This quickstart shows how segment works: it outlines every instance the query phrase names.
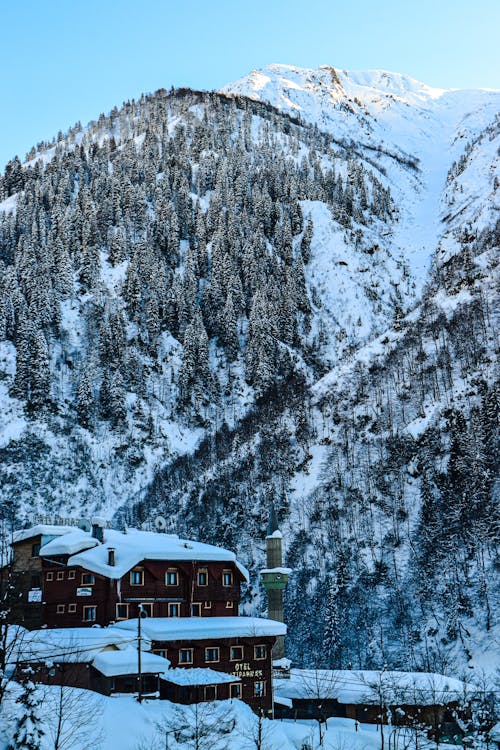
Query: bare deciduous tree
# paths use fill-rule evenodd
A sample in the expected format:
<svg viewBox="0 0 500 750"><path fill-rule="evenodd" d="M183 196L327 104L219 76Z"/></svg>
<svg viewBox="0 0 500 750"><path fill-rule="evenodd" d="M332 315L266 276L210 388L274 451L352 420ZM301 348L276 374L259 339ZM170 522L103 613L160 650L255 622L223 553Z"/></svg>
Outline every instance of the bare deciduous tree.
<svg viewBox="0 0 500 750"><path fill-rule="evenodd" d="M228 746L228 736L235 727L235 719L231 711L228 712L227 705L215 703L202 702L189 705L174 705L171 717L157 725L158 733L165 738L165 742L168 747L168 739L171 735L178 744L190 750L225 750Z"/></svg>

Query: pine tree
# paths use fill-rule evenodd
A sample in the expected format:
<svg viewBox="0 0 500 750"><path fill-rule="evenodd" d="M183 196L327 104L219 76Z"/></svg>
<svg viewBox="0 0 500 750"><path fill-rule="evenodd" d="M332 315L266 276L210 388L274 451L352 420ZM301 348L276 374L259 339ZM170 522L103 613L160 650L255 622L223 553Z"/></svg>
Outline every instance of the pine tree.
<svg viewBox="0 0 500 750"><path fill-rule="evenodd" d="M253 385L258 396L262 396L271 386L277 377L278 353L278 342L277 337L278 329L275 311L268 302L267 297L263 292L257 292L254 296L250 318L249 334L245 356L246 376L249 383Z"/></svg>
<svg viewBox="0 0 500 750"><path fill-rule="evenodd" d="M110 413L112 424L119 429L125 425L127 415L126 402L126 394L122 377L119 371L117 371L114 376L111 384L110 393Z"/></svg>
<svg viewBox="0 0 500 750"><path fill-rule="evenodd" d="M112 415L111 398L111 378L109 368L105 367L99 393L99 415L104 419L110 419Z"/></svg>
<svg viewBox="0 0 500 750"><path fill-rule="evenodd" d="M231 295L228 295L222 315L221 328L221 342L226 352L229 361L235 360L238 355L239 348L239 344L237 324L237 320Z"/></svg>
<svg viewBox="0 0 500 750"><path fill-rule="evenodd" d="M85 368L82 373L78 386L77 393L77 410L78 420L82 426L87 427L91 425L93 413L94 405L93 391L91 379L87 368Z"/></svg>
<svg viewBox="0 0 500 750"><path fill-rule="evenodd" d="M44 732L41 728L41 698L37 696L36 686L28 680L22 684L22 691L16 700L16 704L20 707L20 714L18 718L17 725L12 739L9 745L9 750L40 750L42 743L42 739Z"/></svg>
<svg viewBox="0 0 500 750"><path fill-rule="evenodd" d="M209 366L209 360L208 337L206 333L200 311L196 311L193 321L187 326L184 338L182 363L179 375L179 385L181 401L186 404L190 403L198 409L210 396L213 390L213 383Z"/></svg>
<svg viewBox="0 0 500 750"><path fill-rule="evenodd" d="M339 588L335 579L331 579L328 584L326 603L325 622L323 641L323 648L326 662L329 667L335 669L341 667L341 645L340 636L341 614L339 607Z"/></svg>
<svg viewBox="0 0 500 750"><path fill-rule="evenodd" d="M16 339L16 363L15 386L15 394L20 398L27 399L30 391L31 371L31 360L35 331L33 323L26 311L23 311L20 318Z"/></svg>
<svg viewBox="0 0 500 750"><path fill-rule="evenodd" d="M310 215L307 220L300 246L301 250L301 253L304 263L309 263L311 256L311 246L314 230L313 223Z"/></svg>
<svg viewBox="0 0 500 750"><path fill-rule="evenodd" d="M160 321L158 300L156 294L151 293L147 302L145 311L146 317L146 325L148 340L148 344L149 350L152 354L156 354L157 350L158 337L160 333Z"/></svg>
<svg viewBox="0 0 500 750"><path fill-rule="evenodd" d="M33 341L33 349L31 357L30 387L28 401L31 408L38 410L44 407L50 401L50 388L51 380L50 375L49 352L46 338L42 330L38 330L35 334Z"/></svg>

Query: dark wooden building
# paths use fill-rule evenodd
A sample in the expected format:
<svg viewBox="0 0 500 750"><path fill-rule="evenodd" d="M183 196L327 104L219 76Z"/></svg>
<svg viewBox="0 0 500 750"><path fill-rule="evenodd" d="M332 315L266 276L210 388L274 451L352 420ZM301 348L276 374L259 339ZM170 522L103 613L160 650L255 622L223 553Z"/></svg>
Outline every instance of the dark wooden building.
<svg viewBox="0 0 500 750"><path fill-rule="evenodd" d="M159 659L172 664L171 680L153 671L143 677L148 680L147 690L180 702L232 698L240 698L256 709L271 713L273 708L272 649L277 637L284 636L287 627L281 622L237 616L242 584L248 580L248 573L231 551L169 535L133 530L122 532L106 528L96 520L90 532L70 527L35 527L21 532L13 545L13 562L20 569L38 570L36 581L27 575L18 580L22 598L18 622L46 627L45 633L69 631L77 634L85 627L89 633L119 631L132 641L137 639L137 617L141 612L145 639L149 639L152 653L144 661ZM123 662L115 668L122 658L109 643L103 653L82 659L55 659L56 668L49 673L40 661L40 680L72 679L72 684L106 693L136 691L138 682L135 670L127 671ZM36 598L36 617L32 617L30 598ZM203 671L203 680L199 685L191 680L200 679ZM218 676L206 683L207 675Z"/></svg>
<svg viewBox="0 0 500 750"><path fill-rule="evenodd" d="M467 710L463 708L464 686L460 680L430 673L411 673L391 671L325 670L310 670L292 669L286 676L282 669L275 680L276 695L275 714L277 718L326 720L331 717L349 718L364 724L407 726L427 732L430 737L457 739L464 735L460 725L467 721Z"/></svg>
<svg viewBox="0 0 500 750"><path fill-rule="evenodd" d="M1 572L4 577L11 576L14 584L20 595L13 603L12 612L13 621L29 629L38 628L44 624L43 599L43 581L42 558L40 554L41 547L59 536L64 535L73 531L73 527L44 525L40 524L30 529L15 532L12 541L12 561L10 566L6 566Z"/></svg>
<svg viewBox="0 0 500 750"><path fill-rule="evenodd" d="M46 531L52 530L53 535L40 533L40 526L20 533L21 538L13 543L13 560L16 570L22 571L18 584L22 597L15 620L29 627L74 627L104 625L138 616L139 606L149 617L237 617L242 583L248 580L248 574L232 552L206 544L180 539L176 536L131 530L127 534L95 525L92 533L75 528L59 527L45 527Z"/></svg>
<svg viewBox="0 0 500 750"><path fill-rule="evenodd" d="M215 618L210 622L192 618L188 623L164 618L147 619L143 621L143 631L150 641L153 652L167 658L175 671L181 668L209 669L236 677L239 684L233 691L240 693L228 697L239 697L255 709L273 712L272 649L278 635L286 633L286 626L278 622L256 618L239 617L235 618ZM131 630L135 628L135 622L119 623L120 628Z"/></svg>
<svg viewBox="0 0 500 750"><path fill-rule="evenodd" d="M242 699L242 693L241 678L208 668L178 668L169 670L160 676L160 697L176 703L190 704L208 701L232 699Z"/></svg>

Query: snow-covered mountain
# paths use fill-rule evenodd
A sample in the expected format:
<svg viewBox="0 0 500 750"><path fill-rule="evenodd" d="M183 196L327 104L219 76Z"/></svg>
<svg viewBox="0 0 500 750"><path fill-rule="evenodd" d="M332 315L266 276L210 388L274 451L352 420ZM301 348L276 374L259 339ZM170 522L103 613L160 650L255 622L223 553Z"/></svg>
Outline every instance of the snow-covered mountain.
<svg viewBox="0 0 500 750"><path fill-rule="evenodd" d="M500 91L436 90L402 75L383 72L349 73L325 66L315 71L273 64L213 93L160 90L32 150L24 162L10 161L0 182L0 490L5 516L26 520L35 511L77 516L98 511L120 522L148 523L160 511L178 531L233 548L253 571L262 566L264 531L271 501L280 516L293 574L288 594L289 652L297 662L366 667L385 665L442 671L483 664L494 636L498 593L492 582L498 531L496 493L496 354L500 120ZM246 611L259 612L265 604L255 584L247 593Z"/></svg>
<svg viewBox="0 0 500 750"><path fill-rule="evenodd" d="M426 280L430 262L442 237L468 222L480 230L494 221L500 205L500 198L494 186L494 177L498 175L498 144L493 137L490 148L483 144L481 164L468 184L461 184L461 196L451 195L445 190L449 169L464 156L467 145L474 143L489 126L495 126L500 110L500 90L460 90L432 88L407 76L383 71L349 72L325 66L312 70L283 65L271 65L227 86L221 90L268 102L283 111L296 115L330 133L342 142L351 143L362 156L374 158L387 174L387 180L400 213L391 238L391 248L399 261L408 263L418 294ZM407 161L418 166L417 171L407 170ZM455 208L450 211L450 199Z"/></svg>

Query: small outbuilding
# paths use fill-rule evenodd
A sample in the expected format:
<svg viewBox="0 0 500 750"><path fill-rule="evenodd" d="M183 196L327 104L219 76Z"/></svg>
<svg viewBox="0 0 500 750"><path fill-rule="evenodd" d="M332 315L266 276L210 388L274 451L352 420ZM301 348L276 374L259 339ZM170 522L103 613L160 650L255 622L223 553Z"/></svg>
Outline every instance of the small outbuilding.
<svg viewBox="0 0 500 750"><path fill-rule="evenodd" d="M284 669L280 664L275 673L275 717L281 718L326 720L330 717L350 718L362 723L383 725L409 726L427 731L430 736L460 737L462 733L457 718L466 719L466 711L463 707L467 689L462 681L442 675L430 673L366 670L330 670Z"/></svg>
<svg viewBox="0 0 500 750"><path fill-rule="evenodd" d="M123 650L109 650L103 651L96 655L92 662L91 671L91 684L93 689L106 695L121 693L133 693L138 692L139 685L138 680L138 653L136 648L129 647ZM141 692L143 696L154 697L160 697L160 674L169 668L170 662L165 658L149 652L141 652Z"/></svg>
<svg viewBox="0 0 500 750"><path fill-rule="evenodd" d="M242 681L239 677L209 668L173 668L160 675L160 697L176 703L190 704L208 701L242 698Z"/></svg>

